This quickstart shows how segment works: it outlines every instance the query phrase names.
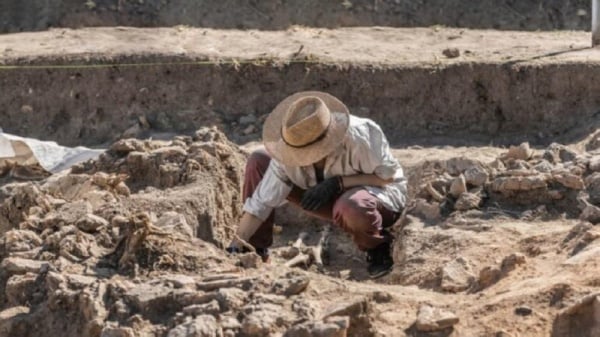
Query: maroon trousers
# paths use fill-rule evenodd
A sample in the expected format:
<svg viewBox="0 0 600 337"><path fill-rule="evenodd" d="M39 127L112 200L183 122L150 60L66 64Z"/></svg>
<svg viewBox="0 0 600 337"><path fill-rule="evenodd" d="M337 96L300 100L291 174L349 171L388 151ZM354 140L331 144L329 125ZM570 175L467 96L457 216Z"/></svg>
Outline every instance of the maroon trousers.
<svg viewBox="0 0 600 337"><path fill-rule="evenodd" d="M384 207L380 200L361 187L346 189L337 199L315 211L304 211L311 215L332 222L350 235L359 249L364 251L374 248L383 243L388 242L392 239L383 233L383 229L393 225L398 218L399 214ZM246 167L243 189L243 197L244 201L253 194L265 173L269 165L271 158L265 150L257 150L249 157ZM257 248L268 248L273 242L274 213L271 213L254 234L248 242ZM295 185L287 200L294 205L299 206L304 191Z"/></svg>

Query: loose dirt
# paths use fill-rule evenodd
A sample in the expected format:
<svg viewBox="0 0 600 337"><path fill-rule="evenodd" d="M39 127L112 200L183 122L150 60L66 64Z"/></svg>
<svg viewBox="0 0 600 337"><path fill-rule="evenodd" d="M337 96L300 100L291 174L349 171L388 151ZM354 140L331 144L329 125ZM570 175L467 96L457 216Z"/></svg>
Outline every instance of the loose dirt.
<svg viewBox="0 0 600 337"><path fill-rule="evenodd" d="M255 254L227 255L222 248L229 241L240 210L239 192L245 155L255 146L238 148L215 129L204 128L191 136L179 136L166 141L126 139L115 142L99 160L83 163L66 172L36 181L12 182L2 186L0 204L2 246L0 336L37 336L41 330L49 336L472 336L596 336L598 237L594 224L600 221L600 208L595 207L600 156L596 150L596 135L567 147L555 143L544 150L532 150L525 144L511 148L414 148L395 151L408 172L412 202L406 216L395 225L394 272L376 281L366 278L364 258L343 233L333 227L328 240L325 264L319 267L310 259L290 267L283 266L299 252L293 246L302 232L304 247L316 246L327 224L298 215L298 210L285 207L277 213L278 229L270 263L264 264ZM474 195L476 202L459 203L468 195Z"/></svg>

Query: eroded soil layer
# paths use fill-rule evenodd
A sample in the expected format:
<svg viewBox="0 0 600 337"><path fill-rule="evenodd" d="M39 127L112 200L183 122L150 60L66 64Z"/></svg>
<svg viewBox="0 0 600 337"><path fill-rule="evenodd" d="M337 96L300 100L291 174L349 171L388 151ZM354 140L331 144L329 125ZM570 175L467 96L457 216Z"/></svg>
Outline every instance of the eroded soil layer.
<svg viewBox="0 0 600 337"><path fill-rule="evenodd" d="M372 118L381 124L394 144L451 144L478 143L513 144L525 140L545 146L553 141L569 142L595 128L600 105L600 81L600 51L590 48L587 33L542 33L471 31L452 29L399 29L365 28L332 30L294 29L285 32L225 31L198 29L160 29L102 28L16 34L0 36L0 62L7 65L0 70L0 121L5 132L57 141L67 145L93 145L106 144L121 137L142 137L159 132L185 133L210 124L219 125L235 142L258 140L263 119L277 103L289 94L304 90L322 90L332 93L347 103L354 114ZM490 41L495 41L491 48L482 46Z"/></svg>

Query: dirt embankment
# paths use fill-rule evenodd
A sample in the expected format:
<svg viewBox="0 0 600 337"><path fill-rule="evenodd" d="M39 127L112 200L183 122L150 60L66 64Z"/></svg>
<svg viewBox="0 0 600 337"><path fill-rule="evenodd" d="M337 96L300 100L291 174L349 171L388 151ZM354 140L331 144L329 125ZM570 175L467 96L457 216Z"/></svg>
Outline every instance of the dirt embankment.
<svg viewBox="0 0 600 337"><path fill-rule="evenodd" d="M349 26L372 26L417 27L439 25L455 27L516 30L549 30L564 29L590 30L590 2L583 0L570 1L552 0L537 1L533 0L485 0L481 1L437 0L414 1L410 0L330 0L286 1L274 0L250 1L227 0L223 1L161 0L130 1L100 0L83 1L79 0L46 1L37 0L7 0L0 2L0 32L10 32L42 30L52 27L126 26L149 27L172 26L180 24L201 27L236 29L285 29L292 25L333 28Z"/></svg>
<svg viewBox="0 0 600 337"><path fill-rule="evenodd" d="M354 114L369 117L381 124L393 143L452 144L475 142L501 144L513 144L522 141L545 145L555 141L570 141L576 136L585 134L595 127L600 106L600 84L595 79L600 71L598 51L589 47L589 35L584 33L530 33L474 31L451 29L399 29L365 28L335 30L297 29L284 32L248 32L193 29L113 29L107 28L19 34L0 37L3 47L2 62L33 67L0 70L0 84L4 90L0 100L1 125L8 133L54 140L67 145L94 145L111 142L123 136L145 136L159 132L190 132L203 125L218 125L236 142L257 140L264 116L285 96L301 90L324 90L344 100ZM493 47L482 47L486 42L494 40Z"/></svg>

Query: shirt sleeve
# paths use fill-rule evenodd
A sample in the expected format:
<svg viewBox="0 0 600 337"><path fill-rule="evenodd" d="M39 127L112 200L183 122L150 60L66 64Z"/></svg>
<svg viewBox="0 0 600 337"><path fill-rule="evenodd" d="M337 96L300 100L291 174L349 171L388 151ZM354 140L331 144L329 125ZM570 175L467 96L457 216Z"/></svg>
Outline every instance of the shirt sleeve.
<svg viewBox="0 0 600 337"><path fill-rule="evenodd" d="M266 220L273 210L276 207L283 203L291 191L293 186L283 168L276 160L272 159L261 181L251 197L247 198L244 205L243 210L257 217L262 220Z"/></svg>
<svg viewBox="0 0 600 337"><path fill-rule="evenodd" d="M403 171L401 166L397 159L392 155L389 144L381 128L373 123L368 123L356 140L356 150L355 157L359 159L361 171L367 174L375 174L380 178L386 180L399 177L403 175Z"/></svg>

